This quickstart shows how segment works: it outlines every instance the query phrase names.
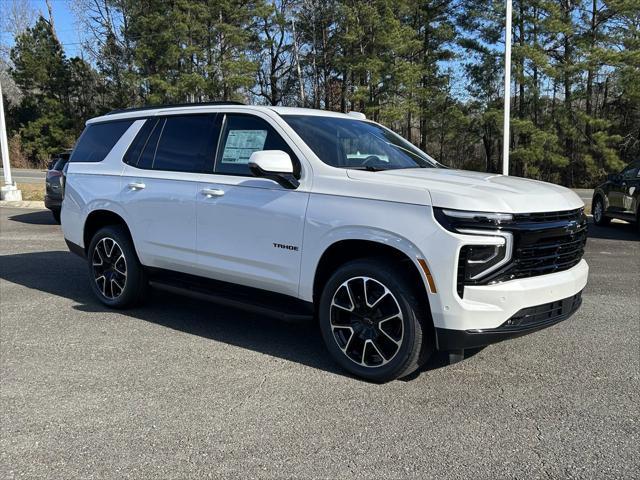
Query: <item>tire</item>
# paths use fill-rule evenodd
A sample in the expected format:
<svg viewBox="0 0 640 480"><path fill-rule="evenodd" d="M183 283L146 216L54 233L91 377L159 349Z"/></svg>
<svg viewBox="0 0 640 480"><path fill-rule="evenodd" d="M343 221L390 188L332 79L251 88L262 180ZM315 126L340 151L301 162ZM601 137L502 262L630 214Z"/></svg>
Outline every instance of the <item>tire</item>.
<svg viewBox="0 0 640 480"><path fill-rule="evenodd" d="M51 212L55 222L58 224L60 224L61 223L60 218L61 211L59 210L51 210Z"/></svg>
<svg viewBox="0 0 640 480"><path fill-rule="evenodd" d="M123 226L117 225L110 225L98 230L91 240L87 253L89 279L91 287L94 293L101 302L111 308L120 309L130 307L140 303L143 299L148 287L148 283L145 270L139 261L129 234Z"/></svg>
<svg viewBox="0 0 640 480"><path fill-rule="evenodd" d="M594 220L594 224L601 226L606 226L611 222L611 218L605 216L604 203L601 196L597 196L594 200L592 204L592 212Z"/></svg>
<svg viewBox="0 0 640 480"><path fill-rule="evenodd" d="M390 262L378 259L353 260L339 268L328 280L320 297L318 315L322 336L331 356L344 368L352 374L370 381L381 383L409 375L425 362L433 350L433 329L427 302L419 300L421 295L405 270Z"/></svg>

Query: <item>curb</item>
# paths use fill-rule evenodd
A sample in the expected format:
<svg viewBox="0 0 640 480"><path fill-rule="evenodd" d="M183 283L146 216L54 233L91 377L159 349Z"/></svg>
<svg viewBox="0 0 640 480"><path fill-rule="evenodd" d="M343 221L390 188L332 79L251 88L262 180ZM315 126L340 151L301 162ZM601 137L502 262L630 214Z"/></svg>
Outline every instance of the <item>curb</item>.
<svg viewBox="0 0 640 480"><path fill-rule="evenodd" d="M0 201L0 207L22 208L37 209L45 209L44 201L26 201Z"/></svg>

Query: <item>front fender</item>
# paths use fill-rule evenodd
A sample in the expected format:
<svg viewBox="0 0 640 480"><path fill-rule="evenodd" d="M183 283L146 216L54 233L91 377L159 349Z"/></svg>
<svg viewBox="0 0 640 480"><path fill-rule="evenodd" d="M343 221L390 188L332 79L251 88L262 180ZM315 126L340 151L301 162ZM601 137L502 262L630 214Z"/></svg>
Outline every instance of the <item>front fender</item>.
<svg viewBox="0 0 640 480"><path fill-rule="evenodd" d="M394 248L404 254L422 272L418 259L429 260L419 245L426 246L436 229L428 206L322 195L312 195L308 206L301 263L299 297L307 301L313 301L314 278L320 261L323 255L332 245L345 240L360 240L378 243ZM426 288L426 277L421 273Z"/></svg>

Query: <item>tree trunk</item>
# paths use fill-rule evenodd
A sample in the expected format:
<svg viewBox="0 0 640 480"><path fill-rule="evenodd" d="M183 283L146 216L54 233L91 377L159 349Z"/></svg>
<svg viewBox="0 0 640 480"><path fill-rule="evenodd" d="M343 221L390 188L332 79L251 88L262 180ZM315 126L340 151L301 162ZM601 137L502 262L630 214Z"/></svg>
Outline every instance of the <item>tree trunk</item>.
<svg viewBox="0 0 640 480"><path fill-rule="evenodd" d="M540 108L539 103L539 89L538 66L534 61L533 66L533 112L534 124L537 128L539 125L539 113ZM537 7L534 7L533 18L533 42L534 48L538 48L538 12Z"/></svg>
<svg viewBox="0 0 640 480"><path fill-rule="evenodd" d="M585 134L589 142L591 142L592 131L590 122L592 114L592 103L593 89L594 67L593 62L591 59L588 64L587 79L585 112L587 117L585 127ZM596 26L597 12L597 0L592 0L591 18L590 27L590 52L592 53L595 47L597 38Z"/></svg>
<svg viewBox="0 0 640 480"><path fill-rule="evenodd" d="M564 39L564 70L563 74L564 94L564 105L567 122L566 130L564 132L564 154L569 160L569 169L565 169L566 175L565 185L573 185L573 169L574 147L570 132L571 127L573 124L572 97L571 59L572 49L571 41L569 36L565 34Z"/></svg>

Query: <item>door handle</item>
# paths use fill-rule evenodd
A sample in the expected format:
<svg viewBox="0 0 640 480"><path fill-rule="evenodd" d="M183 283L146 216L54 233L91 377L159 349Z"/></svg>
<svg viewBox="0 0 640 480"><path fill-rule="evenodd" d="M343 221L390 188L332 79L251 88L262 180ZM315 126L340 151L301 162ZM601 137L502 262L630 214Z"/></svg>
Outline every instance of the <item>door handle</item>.
<svg viewBox="0 0 640 480"><path fill-rule="evenodd" d="M205 188L201 190L201 193L207 197L208 198L216 197L220 197L224 195L225 194L224 190L220 189Z"/></svg>
<svg viewBox="0 0 640 480"><path fill-rule="evenodd" d="M133 190L141 190L145 188L147 186L143 183L139 182L133 182L128 184L128 187Z"/></svg>

